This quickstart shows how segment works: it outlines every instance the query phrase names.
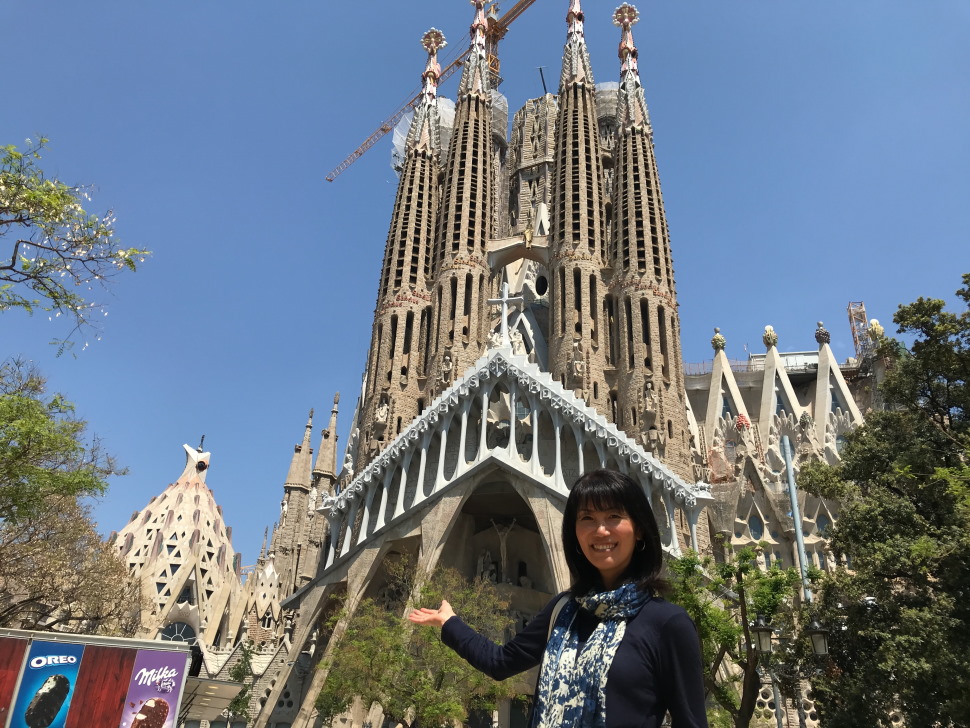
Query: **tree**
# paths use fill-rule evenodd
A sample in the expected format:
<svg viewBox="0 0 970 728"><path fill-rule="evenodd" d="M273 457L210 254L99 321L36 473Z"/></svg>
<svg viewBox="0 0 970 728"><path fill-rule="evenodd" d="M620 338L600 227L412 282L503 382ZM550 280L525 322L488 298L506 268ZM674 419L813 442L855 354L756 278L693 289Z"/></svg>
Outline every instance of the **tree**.
<svg viewBox="0 0 970 728"><path fill-rule="evenodd" d="M670 599L685 608L697 627L705 670L705 686L717 706L709 715L712 725L746 728L760 717L755 715L756 704L762 681L759 658L750 627L756 616L761 615L776 627L792 632L798 621L792 602L800 577L794 569L782 569L775 565L763 572L758 565L758 549L750 547L738 550L729 563L715 563L710 557L702 558L690 551L680 558L670 560L668 566L673 575Z"/></svg>
<svg viewBox="0 0 970 728"><path fill-rule="evenodd" d="M27 518L0 524L0 625L18 628L132 636L137 629L139 616L139 591L112 547L103 541L90 518L89 508L71 496L54 496L46 501L43 508Z"/></svg>
<svg viewBox="0 0 970 728"><path fill-rule="evenodd" d="M943 300L922 298L899 308L894 317L899 333L915 337L910 348L891 338L880 342L878 353L890 363L882 390L888 410L869 414L864 425L847 438L838 467L813 466L802 471L799 481L806 490L841 502L841 515L830 533L830 546L847 564L825 579L820 596L821 617L833 627L830 639L831 665L813 681L824 726L839 728L888 725L894 716L913 726L970 727L970 630L970 478L970 314L945 312ZM956 294L970 307L970 273Z"/></svg>
<svg viewBox="0 0 970 728"><path fill-rule="evenodd" d="M60 394L47 395L45 381L35 368L16 359L0 363L0 522L14 524L22 523L44 512L49 498L98 496L105 492L109 475L121 474L113 459L102 451L96 438L90 444L83 441L86 423L74 417L74 406Z"/></svg>
<svg viewBox="0 0 970 728"><path fill-rule="evenodd" d="M439 631L431 627L413 627L403 618L404 604L402 599L390 611L370 598L361 601L328 666L328 675L323 688L316 700L316 707L324 724L329 724L335 717L349 708L356 695L365 706L379 705L385 717L408 728L441 728L464 722L473 710L493 711L500 699L513 697L518 692L514 681L499 683L477 671L441 642ZM467 581L456 570L438 570L421 592L420 603L437 604L444 595L468 624L495 639L500 639L511 625L507 602L500 597L494 585L480 580ZM392 590L400 594L411 594L409 583Z"/></svg>
<svg viewBox="0 0 970 728"><path fill-rule="evenodd" d="M227 709L228 718L240 718L247 722L251 719L250 704L252 697L252 689L256 679L253 669L252 661L254 653L252 641L239 643L239 658L230 669L228 675L229 679L236 682L243 683L243 687L230 703Z"/></svg>
<svg viewBox="0 0 970 728"><path fill-rule="evenodd" d="M73 417L73 407L60 395L47 396L43 378L33 369L18 361L0 363L0 624L35 629L61 629L114 633L131 633L138 615L137 589L130 582L124 565L99 535L81 498L104 493L107 476L120 472L96 443L84 444L85 423Z"/></svg>
<svg viewBox="0 0 970 728"><path fill-rule="evenodd" d="M121 246L115 236L115 219L111 211L100 217L88 213L81 204L90 199L86 188L47 178L38 163L48 140L42 136L36 143L28 139L24 152L11 145L0 147L0 241L8 252L0 256L0 312L18 308L31 314L38 309L69 318L74 326L67 336L57 341L62 351L76 332L88 328L99 330L93 315L104 310L95 302L87 299L94 285L105 287L118 272L135 269L149 252Z"/></svg>

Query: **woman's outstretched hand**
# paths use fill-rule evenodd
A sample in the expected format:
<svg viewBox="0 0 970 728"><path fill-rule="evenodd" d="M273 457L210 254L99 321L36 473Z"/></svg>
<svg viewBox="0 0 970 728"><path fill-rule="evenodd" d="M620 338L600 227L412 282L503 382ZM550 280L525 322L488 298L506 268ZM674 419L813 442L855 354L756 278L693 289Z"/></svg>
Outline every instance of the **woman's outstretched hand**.
<svg viewBox="0 0 970 728"><path fill-rule="evenodd" d="M440 607L438 609L420 608L413 611L408 615L408 619L416 624L442 627L447 620L456 615L451 606L446 600L442 600Z"/></svg>

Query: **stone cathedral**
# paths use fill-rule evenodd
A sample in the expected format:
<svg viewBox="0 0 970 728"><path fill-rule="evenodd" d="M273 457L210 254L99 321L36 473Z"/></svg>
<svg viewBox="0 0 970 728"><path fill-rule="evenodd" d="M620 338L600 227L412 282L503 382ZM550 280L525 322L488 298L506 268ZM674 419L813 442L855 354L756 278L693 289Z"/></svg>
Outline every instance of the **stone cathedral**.
<svg viewBox="0 0 970 728"><path fill-rule="evenodd" d="M496 583L522 621L536 613L569 579L558 536L567 490L581 472L602 466L622 470L642 484L654 508L668 554L691 548L723 558L726 547L768 542L763 561L792 566L798 562L781 442L786 435L794 449L794 470L808 458L836 462L842 434L860 424L873 374L858 361L838 365L821 322L810 350L781 352L771 326L764 333L765 353L740 362L727 359L724 335L714 332L712 361L684 371L672 249L633 33L638 11L624 4L612 16L619 29L619 80L594 83L580 0L564 0L566 34L558 93L528 100L512 117L489 68L484 0L475 0L469 51L454 102L438 97L440 32L432 28L421 40L426 54L420 104L396 132L399 182L382 264L368 359L345 450L337 451L337 398L314 457L312 411L285 478L279 522L243 585L227 530L204 480L210 454L186 446L186 472L117 535L118 551L144 584L144 635L195 640L204 675L225 677L245 641L256 647L253 725L268 728L314 727L313 701L327 674L315 666L338 645L325 627L337 595L352 612L364 597L381 598L386 587L382 566L387 558L409 555L423 574L442 564ZM834 505L801 495L800 509L808 559L823 569L832 565L822 533L839 516ZM507 704L497 715L500 726L521 725L524 718ZM361 708L338 724L349 726L380 719Z"/></svg>

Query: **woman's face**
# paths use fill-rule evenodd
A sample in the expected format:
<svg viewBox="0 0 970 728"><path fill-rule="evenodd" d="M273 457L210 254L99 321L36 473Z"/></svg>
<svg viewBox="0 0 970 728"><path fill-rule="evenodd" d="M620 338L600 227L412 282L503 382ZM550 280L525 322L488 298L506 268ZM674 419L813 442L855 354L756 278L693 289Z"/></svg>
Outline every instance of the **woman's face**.
<svg viewBox="0 0 970 728"><path fill-rule="evenodd" d="M633 522L623 508L616 507L603 510L595 508L592 504L585 504L577 511L576 536L585 557L599 572L606 588L611 589L615 588L632 560L633 552L639 536Z"/></svg>

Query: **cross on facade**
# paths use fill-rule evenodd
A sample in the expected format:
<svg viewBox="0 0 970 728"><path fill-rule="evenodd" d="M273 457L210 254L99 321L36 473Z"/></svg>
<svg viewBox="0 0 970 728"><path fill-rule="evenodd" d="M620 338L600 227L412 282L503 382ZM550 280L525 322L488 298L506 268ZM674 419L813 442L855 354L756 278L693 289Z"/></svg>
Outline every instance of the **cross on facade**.
<svg viewBox="0 0 970 728"><path fill-rule="evenodd" d="M501 326L500 330L501 336L502 346L506 347L510 346L508 327L508 305L511 303L521 303L525 299L521 296L509 297L509 286L507 281L503 281L501 291L501 297L497 299L489 299L488 303L492 305L500 305L502 309L501 318Z"/></svg>

